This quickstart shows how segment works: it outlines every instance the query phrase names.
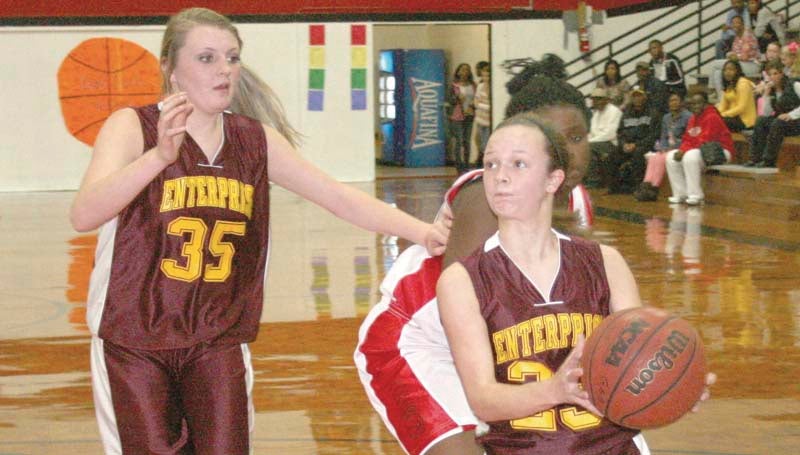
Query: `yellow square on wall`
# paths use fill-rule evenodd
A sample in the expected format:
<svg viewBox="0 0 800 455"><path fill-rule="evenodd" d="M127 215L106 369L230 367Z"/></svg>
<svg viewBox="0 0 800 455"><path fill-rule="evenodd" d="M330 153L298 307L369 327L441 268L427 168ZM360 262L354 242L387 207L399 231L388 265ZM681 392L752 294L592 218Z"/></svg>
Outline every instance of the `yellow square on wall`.
<svg viewBox="0 0 800 455"><path fill-rule="evenodd" d="M367 52L365 46L357 46L351 48L351 67L356 68L366 68L367 64Z"/></svg>
<svg viewBox="0 0 800 455"><path fill-rule="evenodd" d="M309 64L310 68L324 69L325 65L325 47L311 47L309 53Z"/></svg>

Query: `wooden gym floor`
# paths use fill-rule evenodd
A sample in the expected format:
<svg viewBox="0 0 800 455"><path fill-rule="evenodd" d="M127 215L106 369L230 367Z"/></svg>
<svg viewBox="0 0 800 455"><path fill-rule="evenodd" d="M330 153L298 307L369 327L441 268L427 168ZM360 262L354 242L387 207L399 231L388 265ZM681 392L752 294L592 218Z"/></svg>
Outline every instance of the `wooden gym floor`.
<svg viewBox="0 0 800 455"><path fill-rule="evenodd" d="M590 236L617 247L627 259L638 280L644 302L683 315L697 327L705 341L710 368L720 376L712 398L698 414L690 415L672 426L644 433L655 454L717 455L795 454L800 442L800 223L754 217L736 210L710 204L700 208L670 207L666 202L638 203L629 196L607 196L595 191L596 222ZM255 454L403 454L366 400L351 359L360 322L376 299L380 280L404 245L394 239L359 231L280 188L273 189L273 246L260 337L251 347L256 375L254 398L257 412L254 446ZM88 334L84 320L86 292L95 236L74 233L66 220L72 192L0 193L0 436L0 455L101 454L93 413L88 362ZM432 218L453 175L438 177L417 173L411 179L394 169L375 182L355 185L427 220Z"/></svg>

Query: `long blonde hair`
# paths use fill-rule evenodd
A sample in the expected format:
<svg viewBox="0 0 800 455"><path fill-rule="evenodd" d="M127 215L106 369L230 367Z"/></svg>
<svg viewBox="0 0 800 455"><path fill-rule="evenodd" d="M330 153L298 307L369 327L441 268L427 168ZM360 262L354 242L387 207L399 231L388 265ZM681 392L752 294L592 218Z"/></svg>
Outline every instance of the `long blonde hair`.
<svg viewBox="0 0 800 455"><path fill-rule="evenodd" d="M289 123L281 103L273 90L250 69L242 65L236 92L230 106L231 111L253 118L274 128L284 136L293 146L297 146L301 136ZM176 65L178 52L185 44L186 34L196 26L209 26L228 31L235 36L241 51L243 43L237 28L228 18L212 10L204 8L190 8L181 11L170 18L163 36L160 56L162 75L162 93L170 93L170 77Z"/></svg>

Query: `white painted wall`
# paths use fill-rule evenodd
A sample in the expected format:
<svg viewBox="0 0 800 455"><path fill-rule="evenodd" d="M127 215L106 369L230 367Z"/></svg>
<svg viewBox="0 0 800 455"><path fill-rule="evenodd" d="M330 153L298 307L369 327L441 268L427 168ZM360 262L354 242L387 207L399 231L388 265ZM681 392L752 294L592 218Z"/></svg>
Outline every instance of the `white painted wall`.
<svg viewBox="0 0 800 455"><path fill-rule="evenodd" d="M326 73L325 108L323 112L307 112L308 54L308 24L243 24L239 26L245 44L243 57L278 93L292 122L306 137L301 153L336 178L345 181L366 181L374 179L374 52L390 41L408 40L408 47L450 47L452 60L475 63L477 55L486 51L477 45L453 46L452 35L462 36L465 43L485 43L485 37L476 22L428 27L430 33L418 34L419 24L401 24L392 31L394 36L381 32L380 41L373 42L373 26L367 23L368 92L367 111L350 111L350 23L326 23ZM86 39L103 36L119 37L136 42L157 55L163 28L152 26L130 27L0 27L0 49L10 62L0 74L0 96L6 107L0 114L0 191L73 190L77 187L90 155L89 148L72 137L63 124L58 99L56 75L59 64L70 50ZM561 19L491 21L491 60L493 64L494 120L499 121L508 98L504 86L508 79L499 66L507 58L538 57L547 52L556 53L568 61L579 55L575 33L566 34ZM628 16L606 19L605 24L593 26L593 43L602 43L621 35L633 36L643 22L663 15L664 9Z"/></svg>

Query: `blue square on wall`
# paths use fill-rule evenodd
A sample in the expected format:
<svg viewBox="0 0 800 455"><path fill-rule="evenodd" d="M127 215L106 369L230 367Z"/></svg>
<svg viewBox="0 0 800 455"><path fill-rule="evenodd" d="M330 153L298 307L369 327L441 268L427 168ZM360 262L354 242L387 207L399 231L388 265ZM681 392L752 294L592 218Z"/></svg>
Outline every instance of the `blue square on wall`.
<svg viewBox="0 0 800 455"><path fill-rule="evenodd" d="M351 90L351 110L366 110L366 90Z"/></svg>
<svg viewBox="0 0 800 455"><path fill-rule="evenodd" d="M308 111L323 111L324 103L324 92L320 90L309 90L308 97Z"/></svg>

